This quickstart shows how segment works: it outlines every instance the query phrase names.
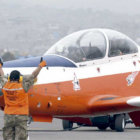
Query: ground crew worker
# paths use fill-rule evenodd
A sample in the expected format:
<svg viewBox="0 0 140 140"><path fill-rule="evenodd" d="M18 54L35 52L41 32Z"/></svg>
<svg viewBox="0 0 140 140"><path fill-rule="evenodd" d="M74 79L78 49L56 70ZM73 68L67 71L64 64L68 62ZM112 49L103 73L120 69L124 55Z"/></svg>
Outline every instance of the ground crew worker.
<svg viewBox="0 0 140 140"><path fill-rule="evenodd" d="M39 73L42 68L42 67L46 66L46 61L42 61L42 58L39 65L33 72L31 75L25 75L22 77L23 79L21 82L20 77L21 75L19 71L15 70L10 73L10 76L8 82L4 76L4 73L2 67L3 63L1 59L0 60L0 83L3 88L2 89L2 90L4 94L5 107L4 110L4 119L3 138L5 140L27 140L28 135L27 130L27 123L28 119L29 111L28 94L27 93L30 88L33 84L35 79Z"/></svg>

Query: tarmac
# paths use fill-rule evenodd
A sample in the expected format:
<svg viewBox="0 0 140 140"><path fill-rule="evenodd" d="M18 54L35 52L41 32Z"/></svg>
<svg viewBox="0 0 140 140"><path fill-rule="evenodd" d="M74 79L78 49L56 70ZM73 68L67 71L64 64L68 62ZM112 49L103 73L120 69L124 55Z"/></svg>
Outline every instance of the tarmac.
<svg viewBox="0 0 140 140"><path fill-rule="evenodd" d="M113 131L108 128L106 131L101 131L97 129L99 128L93 127L82 127L75 129L71 131L63 131L62 126L62 121L58 119L54 119L53 122L54 123L42 123L32 122L29 127L28 130L30 131L28 131L30 139L31 140L139 140L140 138L140 128L136 128L133 124L128 124L124 132L119 132ZM1 128L0 135L0 140L3 140L2 136L3 118L3 112L0 111L0 130ZM76 123L75 125L74 123L74 127L77 127Z"/></svg>

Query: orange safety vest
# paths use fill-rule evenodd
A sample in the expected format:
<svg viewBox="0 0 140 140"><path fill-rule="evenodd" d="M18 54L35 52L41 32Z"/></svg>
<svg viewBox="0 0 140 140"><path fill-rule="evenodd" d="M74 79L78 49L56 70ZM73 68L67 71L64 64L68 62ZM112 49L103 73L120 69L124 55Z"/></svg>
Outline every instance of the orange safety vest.
<svg viewBox="0 0 140 140"><path fill-rule="evenodd" d="M22 84L23 83L11 82L7 82L4 86L2 90L4 94L5 106L4 112L5 114L14 115L27 115L29 114L29 110L28 95L24 90Z"/></svg>

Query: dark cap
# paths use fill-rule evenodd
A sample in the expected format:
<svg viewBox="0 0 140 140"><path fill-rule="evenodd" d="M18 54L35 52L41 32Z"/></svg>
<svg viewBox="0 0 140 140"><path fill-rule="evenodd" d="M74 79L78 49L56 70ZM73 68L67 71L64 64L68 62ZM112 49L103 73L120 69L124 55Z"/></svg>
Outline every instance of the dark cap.
<svg viewBox="0 0 140 140"><path fill-rule="evenodd" d="M20 72L16 70L13 70L10 74L10 81L19 81L20 77Z"/></svg>

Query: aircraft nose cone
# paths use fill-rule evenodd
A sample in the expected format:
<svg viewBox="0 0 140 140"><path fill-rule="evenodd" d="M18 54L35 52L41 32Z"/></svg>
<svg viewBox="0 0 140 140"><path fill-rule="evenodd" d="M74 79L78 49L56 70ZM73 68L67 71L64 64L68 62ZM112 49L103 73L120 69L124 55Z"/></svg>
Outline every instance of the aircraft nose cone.
<svg viewBox="0 0 140 140"><path fill-rule="evenodd" d="M127 103L129 105L133 106L140 107L140 97L135 97L133 98L128 100Z"/></svg>

